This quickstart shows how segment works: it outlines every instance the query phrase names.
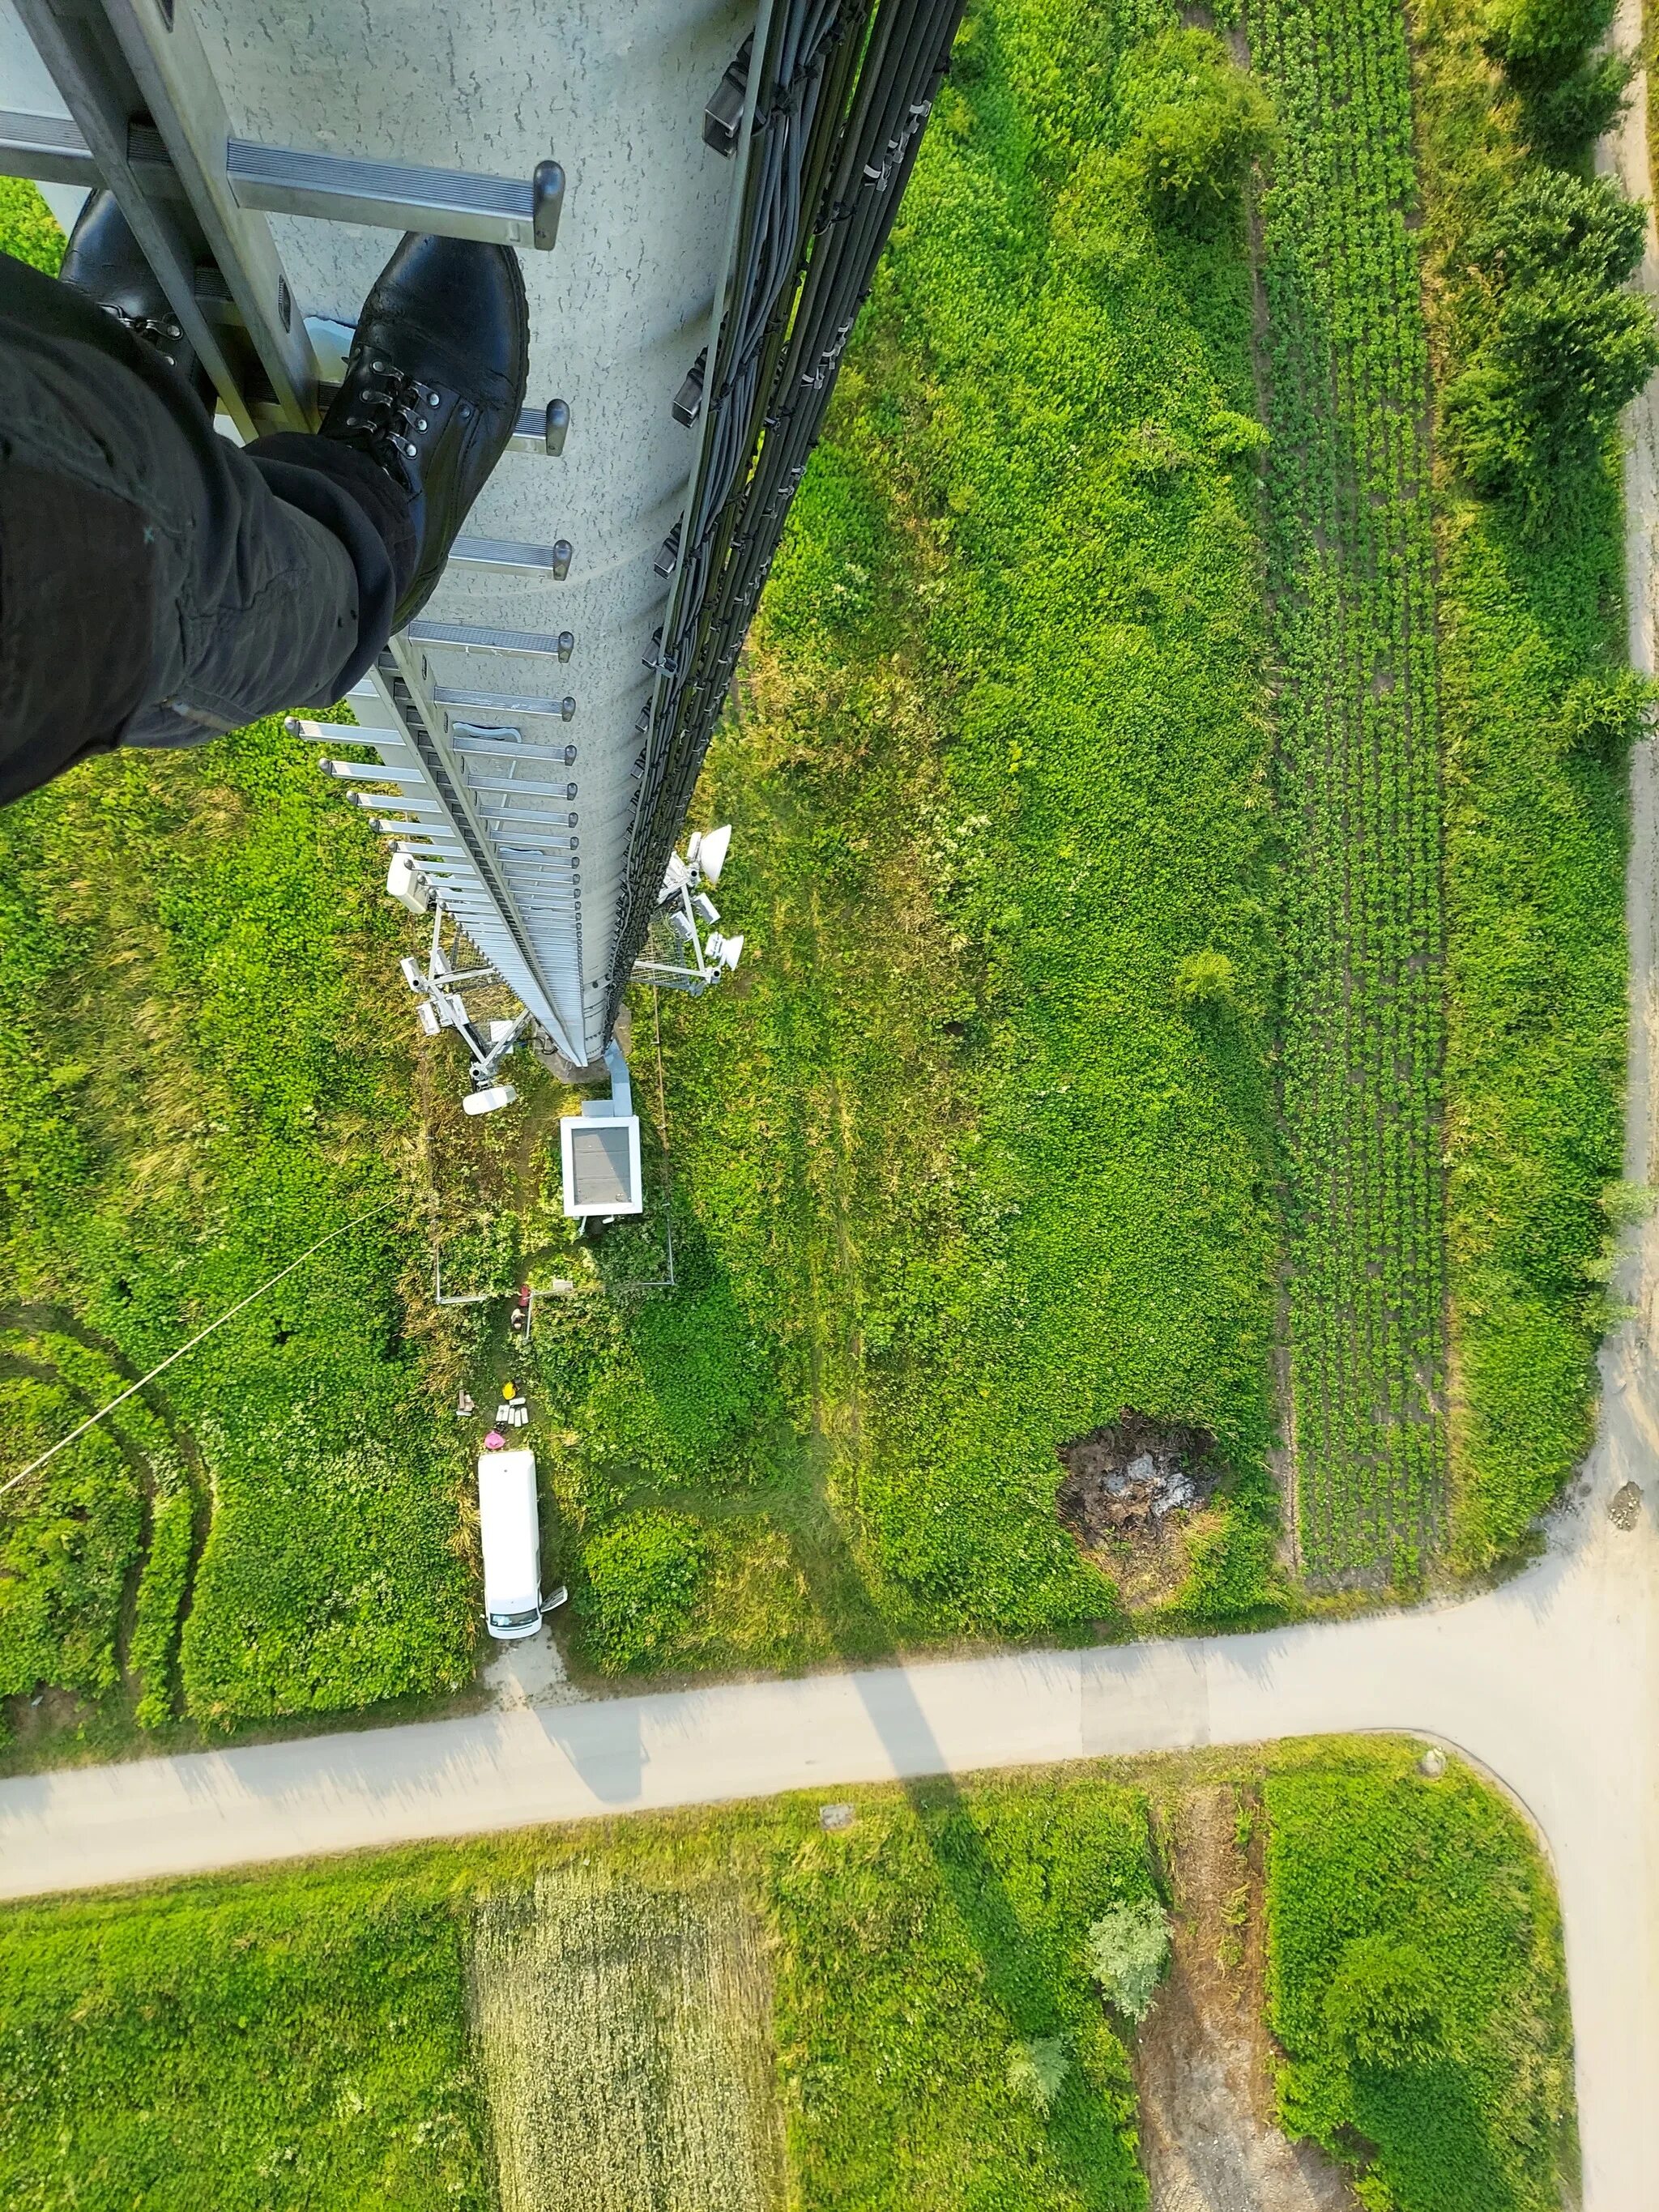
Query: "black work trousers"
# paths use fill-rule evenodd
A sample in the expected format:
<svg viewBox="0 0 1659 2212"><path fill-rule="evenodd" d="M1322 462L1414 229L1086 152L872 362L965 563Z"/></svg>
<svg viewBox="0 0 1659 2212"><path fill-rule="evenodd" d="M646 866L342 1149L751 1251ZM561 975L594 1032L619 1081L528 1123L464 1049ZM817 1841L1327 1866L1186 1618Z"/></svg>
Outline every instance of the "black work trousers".
<svg viewBox="0 0 1659 2212"><path fill-rule="evenodd" d="M280 708L331 704L361 678L384 645L416 552L409 498L367 455L329 438L281 433L240 449L217 435L197 395L159 355L83 295L0 252L0 804L40 785L85 757L118 745L193 745Z"/></svg>

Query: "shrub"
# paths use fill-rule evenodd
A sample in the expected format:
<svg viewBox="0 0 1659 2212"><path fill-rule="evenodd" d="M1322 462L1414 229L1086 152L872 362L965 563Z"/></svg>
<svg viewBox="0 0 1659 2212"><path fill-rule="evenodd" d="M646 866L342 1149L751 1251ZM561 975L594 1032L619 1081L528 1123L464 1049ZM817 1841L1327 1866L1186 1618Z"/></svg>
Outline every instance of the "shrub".
<svg viewBox="0 0 1659 2212"><path fill-rule="evenodd" d="M1488 336L1444 396L1443 422L1448 445L1476 489L1487 495L1520 495L1536 506L1561 468L1589 461L1659 362L1659 337L1649 303L1620 288L1641 259L1644 217L1642 205L1624 200L1612 182L1543 171L1524 179L1470 245L1474 275L1489 303Z"/></svg>
<svg viewBox="0 0 1659 2212"><path fill-rule="evenodd" d="M1575 2193L1571 2048L1555 1905L1548 1872L1523 1819L1454 1759L1431 1784L1416 1769L1420 1744L1352 1740L1314 1753L1286 1753L1264 1784L1268 2024L1285 2056L1276 2075L1279 2120L1291 2136L1313 2136L1342 2163L1362 2167L1361 2200L1406 2212L1554 2212Z"/></svg>
<svg viewBox="0 0 1659 2212"><path fill-rule="evenodd" d="M1024 2039L1013 2045L1009 2052L1006 2078L1010 2092L1034 2106L1040 2113L1048 2113L1063 2089L1070 2062L1063 2038Z"/></svg>
<svg viewBox="0 0 1659 2212"><path fill-rule="evenodd" d="M1266 427L1252 417L1224 408L1212 415L1207 426L1212 453L1223 460L1255 459L1264 454L1271 441Z"/></svg>
<svg viewBox="0 0 1659 2212"><path fill-rule="evenodd" d="M1189 1006L1214 1006L1232 1003L1237 979L1235 963L1227 953L1208 947L1184 957L1176 969L1174 991L1178 1002Z"/></svg>
<svg viewBox="0 0 1659 2212"><path fill-rule="evenodd" d="M1168 1966L1170 1950L1170 1925L1167 1913L1158 1898L1148 1896L1115 1907L1090 1927L1087 1948L1091 1972L1106 1998L1122 2014L1137 2022L1143 2020Z"/></svg>
<svg viewBox="0 0 1659 2212"><path fill-rule="evenodd" d="M1520 137L1534 153L1559 166L1579 168L1595 138L1612 125L1625 105L1634 65L1632 58L1598 50L1616 14L1615 0L1489 0L1483 37L1486 51L1499 64L1519 101Z"/></svg>
<svg viewBox="0 0 1659 2212"><path fill-rule="evenodd" d="M1563 167L1575 166L1595 141L1613 126L1626 104L1633 66L1631 58L1615 52L1592 55L1559 81L1522 97L1522 131L1530 149L1545 160Z"/></svg>
<svg viewBox="0 0 1659 2212"><path fill-rule="evenodd" d="M1628 669L1590 671L1577 678L1563 695L1557 728L1562 750L1583 756L1603 766L1619 766L1643 731L1654 696L1653 682L1637 671Z"/></svg>
<svg viewBox="0 0 1659 2212"><path fill-rule="evenodd" d="M1488 52L1515 82L1539 83L1558 81L1600 42L1612 25L1616 11L1616 0L1487 0L1483 41Z"/></svg>
<svg viewBox="0 0 1659 2212"><path fill-rule="evenodd" d="M1155 213L1197 227L1211 222L1235 205L1251 167L1269 155L1274 140L1273 110L1261 84L1234 64L1222 40L1211 32L1189 28L1170 30L1130 51L1118 68L1115 88L1121 113L1127 128L1122 157L1124 173Z"/></svg>
<svg viewBox="0 0 1659 2212"><path fill-rule="evenodd" d="M1387 2069L1425 2062L1432 2056L1440 2033L1431 1968L1418 1946L1381 1934L1350 1941L1324 1996L1324 2018L1333 2041L1352 2062Z"/></svg>
<svg viewBox="0 0 1659 2212"><path fill-rule="evenodd" d="M652 1509L629 1516L602 1534L587 1548L584 1560L585 1587L580 1597L589 1647L600 1665L611 1673L659 1664L692 1611L706 1565L706 1547L701 1530L687 1517Z"/></svg>

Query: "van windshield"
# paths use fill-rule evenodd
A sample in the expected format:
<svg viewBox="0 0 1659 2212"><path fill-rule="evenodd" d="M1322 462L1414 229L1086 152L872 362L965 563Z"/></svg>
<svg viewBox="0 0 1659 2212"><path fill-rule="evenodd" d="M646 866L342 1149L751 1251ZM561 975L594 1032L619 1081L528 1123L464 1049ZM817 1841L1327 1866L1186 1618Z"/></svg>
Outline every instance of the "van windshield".
<svg viewBox="0 0 1659 2212"><path fill-rule="evenodd" d="M493 1628L507 1629L527 1626L536 1623L540 1618L538 1608L532 1608L526 1611L508 1613L492 1613L489 1617L490 1625Z"/></svg>

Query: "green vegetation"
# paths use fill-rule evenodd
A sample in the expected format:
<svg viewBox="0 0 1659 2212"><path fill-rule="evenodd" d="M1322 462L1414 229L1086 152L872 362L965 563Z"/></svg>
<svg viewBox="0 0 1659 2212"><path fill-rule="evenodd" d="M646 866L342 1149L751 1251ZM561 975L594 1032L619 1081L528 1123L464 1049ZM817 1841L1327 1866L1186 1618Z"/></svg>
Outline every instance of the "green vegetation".
<svg viewBox="0 0 1659 2212"><path fill-rule="evenodd" d="M1152 1835L1179 1833L1182 1794L1229 1783L1266 1816L1267 1857L1229 1913L1249 1920L1265 1878L1271 2025L1288 2053L1280 2092L1287 2122L1352 2160L1358 2132L1377 2148L1364 2186L1375 2212L1529 2211L1562 2202L1572 2179L1570 2045L1553 1899L1539 1854L1516 1816L1463 1767L1425 1781L1410 1746L1370 1739L1144 1760L1126 1767L850 1791L852 1825L824 1829L814 1797L532 1833L0 1911L0 2194L16 2212L252 2207L506 2205L536 2212L573 2203L682 2212L830 2211L1145 2212L1126 2021L1140 2019L1169 1954L1164 1889L1181 1890L1181 1869L1157 1865Z"/></svg>
<svg viewBox="0 0 1659 2212"><path fill-rule="evenodd" d="M716 1879L623 1880L588 1857L542 1871L529 1897L518 1887L479 1897L472 1924L469 1979L473 2038L489 2106L501 2202L508 2212L555 2212L575 2203L596 2212L767 2212L777 2202L781 2146L773 2080L771 1984L761 1922L733 1883Z"/></svg>
<svg viewBox="0 0 1659 2212"><path fill-rule="evenodd" d="M1575 2160L1568 2027L1556 1910L1543 1861L1521 1819L1469 1772L1454 1764L1436 1781L1420 1777L1407 1747L1368 1744L1326 1752L1304 1765L1291 1757L1266 1780L1269 2022L1288 2056L1278 2087L1283 2124L1364 2171L1364 2202L1379 2212L1483 2212L1495 2205L1549 2212L1569 2198Z"/></svg>
<svg viewBox="0 0 1659 2212"><path fill-rule="evenodd" d="M1168 1916L1158 1899L1149 1897L1113 1908L1089 1929L1090 1971L1103 1995L1127 2018L1139 2023L1145 2016L1170 1960L1170 1935Z"/></svg>
<svg viewBox="0 0 1659 2212"><path fill-rule="evenodd" d="M50 1470L50 1480L34 1485L9 1512L0 1567L0 1694L20 1696L46 1680L94 1698L112 1687L118 1677L116 1644L125 1584L139 1546L140 1510L131 1474L112 1436L94 1432L59 1455ZM78 1401L55 1383L24 1372L0 1382L0 1416L10 1449L31 1458L75 1425L82 1413Z"/></svg>
<svg viewBox="0 0 1659 2212"><path fill-rule="evenodd" d="M230 1729L458 1687L475 1652L459 1386L487 1399L507 1367L499 1310L433 1311L425 1273L435 1231L452 1284L568 1277L574 1295L540 1304L529 1374L552 1571L569 1577L576 1658L605 1673L797 1666L969 1636L1073 1638L1266 1620L1294 1607L1268 1455L1288 1446L1306 1580L1396 1589L1512 1554L1585 1443L1619 1168L1625 761L1644 697L1620 665L1618 501L1607 426L1654 349L1624 292L1632 218L1583 169L1596 7L1418 0L1409 26L1384 0L1263 2L1230 38L1182 23L1169 0L987 0L974 9L779 559L696 813L738 826L720 901L750 939L744 969L711 1000L633 1008L659 1208L645 1224L577 1245L556 1206L556 1087L532 1071L510 1127L459 1133L447 1082L386 1025L404 923L378 899L373 838L271 725L191 754L98 760L0 819L0 1390L10 1418L0 1479L320 1235L347 1231L101 1431L0 1499L0 1689L27 1746ZM1145 1572L1079 1547L1055 1516L1056 1449L1124 1412L1207 1431L1226 1479ZM0 183L0 237L50 268L56 234L28 187Z"/></svg>
<svg viewBox="0 0 1659 2212"><path fill-rule="evenodd" d="M1485 322L1485 337L1443 395L1442 412L1449 450L1477 490L1547 503L1564 471L1599 463L1621 411L1659 364L1659 338L1649 303L1622 289L1641 261L1646 213L1604 178L1587 182L1565 173L1547 170L1524 177L1468 241L1471 277L1482 296L1468 319Z"/></svg>
<svg viewBox="0 0 1659 2212"><path fill-rule="evenodd" d="M1410 78L1403 19L1390 0L1290 7L1268 0L1250 15L1255 59L1274 88L1281 147L1262 212L1270 378L1269 536L1278 664L1279 825L1285 845L1283 1042L1291 1407L1299 1469L1298 1536L1303 1563L1316 1575L1414 1582L1440 1539L1444 1510L1444 1251L1438 1136L1444 1012L1431 511L1424 434L1428 375L1414 242Z"/></svg>
<svg viewBox="0 0 1659 2212"><path fill-rule="evenodd" d="M1134 1790L1089 1777L859 1793L855 1826L825 1834L809 1800L439 1850L0 1914L0 2192L17 2212L173 2206L487 2205L492 2163L525 2209L570 2203L770 2212L781 2131L797 2202L866 2208L994 2204L1003 2212L1141 2212L1127 2056L1089 1981L1087 1929L1116 1903L1152 1894L1146 1804ZM1013 2085L1024 2055L1043 2094Z"/></svg>
<svg viewBox="0 0 1659 2212"><path fill-rule="evenodd" d="M10 177L0 178L0 249L48 274L56 274L63 254L63 234L46 204L33 185Z"/></svg>
<svg viewBox="0 0 1659 2212"><path fill-rule="evenodd" d="M658 1503L706 1525L702 1594L661 1659L769 1664L959 1633L1079 1635L1115 1615L1114 1590L1055 1522L1056 1444L1133 1407L1210 1429L1233 1478L1197 1525L1171 1595L1181 1618L1247 1620L1276 1601L1269 1362L1274 1290L1265 689L1249 276L1232 126L1218 131L1216 215L1195 224L1151 211L1121 159L1181 119L1183 67L1255 132L1261 105L1211 41L1176 39L1163 7L1103 10L1082 0L1004 0L972 18L773 576L736 713L715 744L696 817L738 825L720 903L743 921L750 949L734 988L662 1013L682 1289L674 1301L633 1303L597 1328L583 1305L549 1326L542 1366L560 1500L584 1549L611 1522Z"/></svg>
<svg viewBox="0 0 1659 2212"><path fill-rule="evenodd" d="M1126 137L1119 159L1123 174L1156 216L1194 228L1236 222L1243 189L1255 167L1269 155L1275 143L1272 108L1259 83L1233 63L1222 40L1212 33L1187 28L1168 30L1127 50L1117 70L1116 98Z"/></svg>
<svg viewBox="0 0 1659 2212"><path fill-rule="evenodd" d="M1619 1194L1626 1022L1624 907L1628 750L1642 713L1642 690L1625 665L1622 532L1615 458L1599 453L1555 465L1534 503L1476 499L1447 470L1437 493L1449 967L1446 1150L1454 1382L1452 1559L1467 1571L1513 1552L1590 1441L1596 1344L1610 1317L1607 1284ZM1482 44L1482 18L1468 0L1417 0L1418 111L1431 331L1444 392L1492 341L1492 302L1486 281L1471 274L1470 242L1506 220L1528 173L1511 106Z"/></svg>
<svg viewBox="0 0 1659 2212"><path fill-rule="evenodd" d="M131 1406L126 1429L151 1473L124 1486L147 1496L160 1550L143 1577L128 1686L151 1719L165 1717L172 1625L190 1597L179 1667L185 1711L201 1723L345 1707L458 1684L469 1668L474 1624L455 1531L461 1468L441 1449L398 1295L404 1245L386 1202L402 1192L410 1062L382 1016L383 972L401 947L378 902L370 839L328 793L297 745L265 725L195 756L112 755L7 811L0 821L0 964L13 1013L0 1046L0 1281L37 1371L76 1392L35 1412L27 1440L14 1427L4 1455L14 1469L320 1236L347 1232ZM121 1465L110 1436L97 1431L3 1501L11 1516L38 1519L83 1467ZM108 1612L140 1559L135 1503L120 1549L105 1555ZM94 1687L40 1647L19 1686ZM203 1510L168 1503L187 1464L199 1467ZM58 1518L65 1563L94 1540Z"/></svg>
<svg viewBox="0 0 1659 2212"><path fill-rule="evenodd" d="M60 1905L13 1912L0 1936L6 1960L0 2011L0 2191L15 2212L114 2212L140 2203L150 2212L276 2212L276 2207L372 2204L388 2212L428 2212L435 2203L486 2212L482 2112L468 2057L464 1929L441 1879L401 1880L371 1864L263 1882L199 1884L137 1899Z"/></svg>
<svg viewBox="0 0 1659 2212"><path fill-rule="evenodd" d="M462 1472L453 1447L429 1443L435 1425L400 1294L406 1242L396 1222L413 1131L410 1057L383 1019L386 982L404 942L377 894L374 839L324 788L303 749L267 723L198 753L110 755L0 815L0 1388L7 1413L0 1478L16 1470L276 1269L332 1230L349 1232L101 1428L0 1498L0 1695L72 1692L86 1741L106 1742L128 1718L161 1728L179 1710L210 1726L454 1687L469 1672L474 1628L456 1512ZM0 243L51 270L63 243L33 188L0 179Z"/></svg>
<svg viewBox="0 0 1659 2212"><path fill-rule="evenodd" d="M1484 50L1498 65L1517 99L1517 126L1524 143L1548 161L1585 165L1595 139L1613 125L1625 102L1632 71L1631 60L1601 45L1617 15L1616 0L1488 0L1480 24Z"/></svg>

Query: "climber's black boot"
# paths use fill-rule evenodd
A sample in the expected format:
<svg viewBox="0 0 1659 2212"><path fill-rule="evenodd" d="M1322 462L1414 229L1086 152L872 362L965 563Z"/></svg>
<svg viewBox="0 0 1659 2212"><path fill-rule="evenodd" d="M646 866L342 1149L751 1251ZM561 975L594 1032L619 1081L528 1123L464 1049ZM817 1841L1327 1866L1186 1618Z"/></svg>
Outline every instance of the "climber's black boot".
<svg viewBox="0 0 1659 2212"><path fill-rule="evenodd" d="M439 581L450 547L514 429L528 384L529 329L522 276L515 254L507 247L432 235L406 234L364 302L343 383L322 422L321 434L368 454L410 496L417 542L414 572L399 600L392 627L401 629L418 612Z"/></svg>
<svg viewBox="0 0 1659 2212"><path fill-rule="evenodd" d="M85 294L155 349L180 374L211 416L217 403L213 386L181 328L161 286L154 275L112 191L101 188L89 196L70 235L58 279Z"/></svg>

